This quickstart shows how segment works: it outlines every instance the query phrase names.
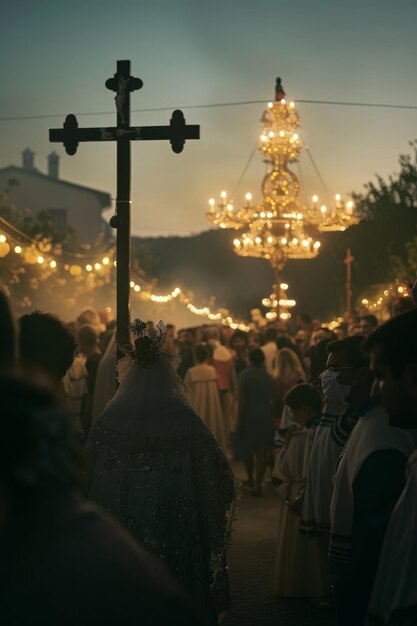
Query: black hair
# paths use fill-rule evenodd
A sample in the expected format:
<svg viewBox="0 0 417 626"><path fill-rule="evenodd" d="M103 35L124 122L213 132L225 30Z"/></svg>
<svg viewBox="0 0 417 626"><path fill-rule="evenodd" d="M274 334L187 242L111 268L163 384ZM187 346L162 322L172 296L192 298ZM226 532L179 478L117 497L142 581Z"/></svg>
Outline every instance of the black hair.
<svg viewBox="0 0 417 626"><path fill-rule="evenodd" d="M322 406L322 398L319 392L311 385L303 383L293 387L285 396L284 399L285 404L294 410L297 410L304 406L311 408L316 414L320 413Z"/></svg>
<svg viewBox="0 0 417 626"><path fill-rule="evenodd" d="M277 332L276 328L272 327L270 327L266 329L264 337L266 342L275 341L276 341L277 336Z"/></svg>
<svg viewBox="0 0 417 626"><path fill-rule="evenodd" d="M25 363L42 367L55 378L62 379L74 360L76 352L76 344L75 337L65 325L54 315L35 310L32 314L24 314L19 321L20 327L19 346L20 358Z"/></svg>
<svg viewBox="0 0 417 626"><path fill-rule="evenodd" d="M327 349L328 353L344 353L348 362L351 367L362 367L368 365L368 360L362 349L364 341L364 336L360 335L353 335L340 340L332 341L328 344Z"/></svg>
<svg viewBox="0 0 417 626"><path fill-rule="evenodd" d="M212 353L212 351L209 345L205 343L201 343L195 346L195 352L196 360L200 363L202 363L210 357Z"/></svg>
<svg viewBox="0 0 417 626"><path fill-rule="evenodd" d="M92 325L88 324L84 324L78 329L77 334L77 338L78 344L86 345L92 347L98 344L98 335L95 329Z"/></svg>
<svg viewBox="0 0 417 626"><path fill-rule="evenodd" d="M256 349L251 350L249 354L249 359L252 366L258 367L264 363L265 361L265 356L263 351L259 348L254 348Z"/></svg>
<svg viewBox="0 0 417 626"><path fill-rule="evenodd" d="M417 364L417 309L413 309L391 319L379 327L366 338L363 348L368 355L374 348L381 348L381 355L382 359L396 377L400 377L406 367L410 364Z"/></svg>
<svg viewBox="0 0 417 626"><path fill-rule="evenodd" d="M248 336L246 332L240 330L236 330L232 335L229 342L230 346L233 346L234 340L238 338L240 338L244 340L245 344L246 345L248 341Z"/></svg>

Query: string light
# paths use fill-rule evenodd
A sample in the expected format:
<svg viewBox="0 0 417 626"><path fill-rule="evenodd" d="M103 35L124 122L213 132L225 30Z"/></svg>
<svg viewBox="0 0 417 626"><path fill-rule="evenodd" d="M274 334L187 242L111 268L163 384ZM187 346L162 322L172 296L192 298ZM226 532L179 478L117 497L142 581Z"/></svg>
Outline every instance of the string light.
<svg viewBox="0 0 417 626"><path fill-rule="evenodd" d="M380 311L389 304L390 301L400 298L406 298L410 297L409 290L406 284L389 284L378 296L373 298L372 300L368 298L363 298L360 303L368 310L372 312L376 312Z"/></svg>
<svg viewBox="0 0 417 626"><path fill-rule="evenodd" d="M104 268L109 269L116 266L116 261L112 262L111 258L114 254L114 250L110 251L112 256L101 257L100 261L90 262L83 266L76 264L62 263L61 259L57 259L52 255L45 256L41 251L38 242L35 244L32 240L29 245L22 242L17 242L16 235L11 236L15 241L14 252L30 260L31 263L35 263L42 267L47 267L51 270L58 270L60 267L74 277L82 274L84 270L89 274L95 270L101 274ZM228 324L233 328L238 328L247 332L249 328L247 324L229 317L230 323L226 322L226 318L220 311L214 312L208 307L198 308L190 302L190 297L178 287L176 287L166 294L161 294L153 293L144 283L143 288L136 282L132 280L130 286L134 293L143 299L162 304L178 299L187 306L193 314L206 316L210 320ZM3 257L7 256L10 250L10 247L7 242L7 234L0 233L0 243L5 246ZM12 224L9 225L2 217L1 221L15 230ZM22 237L25 237L24 233L19 233ZM86 255L78 255L82 258Z"/></svg>

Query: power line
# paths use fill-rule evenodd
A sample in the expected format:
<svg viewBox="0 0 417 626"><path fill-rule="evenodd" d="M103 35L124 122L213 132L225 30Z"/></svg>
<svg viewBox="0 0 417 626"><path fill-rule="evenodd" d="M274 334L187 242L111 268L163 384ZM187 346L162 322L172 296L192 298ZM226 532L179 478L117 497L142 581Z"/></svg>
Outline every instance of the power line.
<svg viewBox="0 0 417 626"><path fill-rule="evenodd" d="M254 147L250 154L246 163L244 167L241 175L238 180L232 193L232 197L234 197L242 182L250 165L257 150L258 146L258 142L256 142Z"/></svg>
<svg viewBox="0 0 417 626"><path fill-rule="evenodd" d="M132 113L157 112L170 111L177 109L195 109L212 108L242 106L257 104L264 104L270 101L270 99L263 99L261 100L253 100L203 104L173 106L144 108L132 110ZM417 110L417 105L407 105L387 103L374 103L322 100L300 99L294 99L295 102L303 104L310 104L334 106L362 107L395 109L404 110ZM66 116L65 112L64 113L45 114L22 116L4 116L0 117L0 121L21 121L43 119L62 118ZM95 116L114 115L114 111L103 111L99 112L79 112L75 114L80 117L85 116Z"/></svg>

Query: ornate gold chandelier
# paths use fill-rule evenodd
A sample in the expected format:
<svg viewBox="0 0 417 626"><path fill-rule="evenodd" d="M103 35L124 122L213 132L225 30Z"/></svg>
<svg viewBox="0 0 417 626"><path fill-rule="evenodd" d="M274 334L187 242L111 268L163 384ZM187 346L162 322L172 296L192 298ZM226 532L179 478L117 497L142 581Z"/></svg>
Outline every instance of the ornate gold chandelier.
<svg viewBox="0 0 417 626"><path fill-rule="evenodd" d="M318 196L313 196L313 202L309 207L299 199L300 185L297 175L289 168L290 164L296 162L302 149L299 131L301 124L300 118L293 101L287 101L280 77L276 79L275 101L269 102L261 118L262 128L259 147L269 168L261 183L262 201L253 204L251 193L246 194L244 206L236 208L233 198L228 199L225 190L220 195L220 203L211 198L209 202L210 209L207 215L211 223L224 229L233 229L243 231L234 240L234 250L238 255L263 258L269 261L276 275L275 298L273 293L270 300L279 303L282 299L279 293L280 275L288 259L311 259L317 256L320 248L320 241L315 237L316 232L342 231L359 222L360 218L355 214L353 201L343 201L340 195L336 195L335 200L328 205L318 203Z"/></svg>

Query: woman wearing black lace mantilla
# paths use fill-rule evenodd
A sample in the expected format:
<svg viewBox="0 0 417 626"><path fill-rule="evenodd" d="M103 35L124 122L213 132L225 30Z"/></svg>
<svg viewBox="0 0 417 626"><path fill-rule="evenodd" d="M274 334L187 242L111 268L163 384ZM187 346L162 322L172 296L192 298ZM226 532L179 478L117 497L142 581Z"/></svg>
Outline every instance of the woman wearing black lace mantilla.
<svg viewBox="0 0 417 626"><path fill-rule="evenodd" d="M90 477L89 496L118 518L143 545L165 562L172 574L180 581L199 604L212 624L216 624L229 607L230 601L226 561L226 550L230 542L231 524L234 516L237 490L236 481L225 458L213 436L188 403L184 387L175 370L176 364L171 355L161 350L165 340L165 325L161 321L155 326L136 319L129 328L136 337L134 345L120 346L127 356L119 362L120 385L115 395L95 423L85 448L93 466Z"/></svg>

